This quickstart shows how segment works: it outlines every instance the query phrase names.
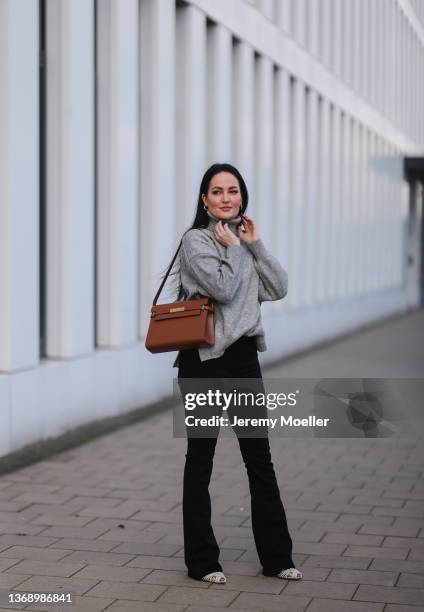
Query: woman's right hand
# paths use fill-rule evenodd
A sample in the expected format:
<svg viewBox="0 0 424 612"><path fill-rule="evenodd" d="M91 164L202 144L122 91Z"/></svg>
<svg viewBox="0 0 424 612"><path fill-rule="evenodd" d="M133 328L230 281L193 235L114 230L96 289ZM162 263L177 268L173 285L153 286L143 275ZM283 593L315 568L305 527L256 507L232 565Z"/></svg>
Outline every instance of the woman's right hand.
<svg viewBox="0 0 424 612"><path fill-rule="evenodd" d="M221 220L215 224L215 236L218 242L224 246L240 245L240 240L229 228L227 224L223 224Z"/></svg>

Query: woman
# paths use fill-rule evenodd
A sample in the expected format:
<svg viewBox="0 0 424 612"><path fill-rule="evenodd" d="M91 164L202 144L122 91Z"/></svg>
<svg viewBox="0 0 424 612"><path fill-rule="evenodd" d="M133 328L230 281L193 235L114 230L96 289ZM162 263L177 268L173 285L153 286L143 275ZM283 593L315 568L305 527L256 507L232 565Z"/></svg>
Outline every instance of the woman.
<svg viewBox="0 0 424 612"><path fill-rule="evenodd" d="M257 352L267 350L260 315L260 302L281 299L287 294L287 275L279 263L265 248L253 219L244 214L248 204L248 192L244 181L238 170L230 164L214 164L206 172L201 182L196 216L192 227L183 236L180 258L180 283L178 299L191 299L204 295L212 297L215 303L215 341L213 346L180 351L174 364L178 368L178 379L197 378L262 378ZM264 575L297 580L303 576L295 567L292 557L292 543L271 459L268 435L260 437L237 437L247 471L251 496L252 527L256 546ZM227 580L218 561L219 549L211 524L211 502L208 488L210 480L217 437L188 437L183 490L183 517L185 560L189 576L195 579L224 584Z"/></svg>

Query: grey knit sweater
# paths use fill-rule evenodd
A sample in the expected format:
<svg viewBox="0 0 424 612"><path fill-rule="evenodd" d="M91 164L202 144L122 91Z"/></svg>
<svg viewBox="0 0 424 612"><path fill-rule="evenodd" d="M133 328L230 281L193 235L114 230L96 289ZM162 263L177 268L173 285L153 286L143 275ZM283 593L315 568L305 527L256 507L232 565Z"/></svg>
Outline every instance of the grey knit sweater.
<svg viewBox="0 0 424 612"><path fill-rule="evenodd" d="M287 274L276 258L267 251L261 239L248 243L240 241L240 245L223 246L214 237L214 227L219 220L208 211L209 223L207 228L190 230L183 236L180 254L180 270L181 284L185 294L184 299L195 299L201 295L213 298L215 305L215 342L213 346L198 349L200 360L204 361L222 356L226 348L242 336L254 336L258 351L266 351L265 338L261 320L260 302L282 299L287 293L288 283ZM237 236L236 227L240 221L240 217L228 221L228 227ZM172 367L178 367L178 355Z"/></svg>

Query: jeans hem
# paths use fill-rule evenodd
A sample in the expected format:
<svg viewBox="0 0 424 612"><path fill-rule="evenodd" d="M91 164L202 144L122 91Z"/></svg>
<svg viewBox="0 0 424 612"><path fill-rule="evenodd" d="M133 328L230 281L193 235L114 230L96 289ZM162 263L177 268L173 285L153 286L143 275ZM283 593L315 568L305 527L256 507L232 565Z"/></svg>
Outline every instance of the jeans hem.
<svg viewBox="0 0 424 612"><path fill-rule="evenodd" d="M283 563L276 569L270 570L264 568L262 572L263 576L275 576L280 572L286 569L292 568L296 568L295 567L294 563L287 565L287 563Z"/></svg>
<svg viewBox="0 0 424 612"><path fill-rule="evenodd" d="M202 580L203 577L208 574L214 572L221 572L223 571L221 566L217 566L217 567L200 572L201 573L197 572L188 571L187 574L190 578L192 578L196 580Z"/></svg>

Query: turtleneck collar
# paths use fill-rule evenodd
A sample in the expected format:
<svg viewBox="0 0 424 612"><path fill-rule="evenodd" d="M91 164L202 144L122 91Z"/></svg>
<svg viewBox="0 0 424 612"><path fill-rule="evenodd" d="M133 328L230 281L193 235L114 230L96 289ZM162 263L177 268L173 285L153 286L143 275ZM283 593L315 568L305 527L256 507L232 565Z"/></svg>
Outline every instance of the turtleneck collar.
<svg viewBox="0 0 424 612"><path fill-rule="evenodd" d="M235 233L237 225L241 222L241 218L242 217L238 216L237 217L229 219L223 220L222 219L223 223L227 223L230 229ZM209 218L209 222L208 227L213 229L216 224L220 219L213 215L207 208L206 212Z"/></svg>

